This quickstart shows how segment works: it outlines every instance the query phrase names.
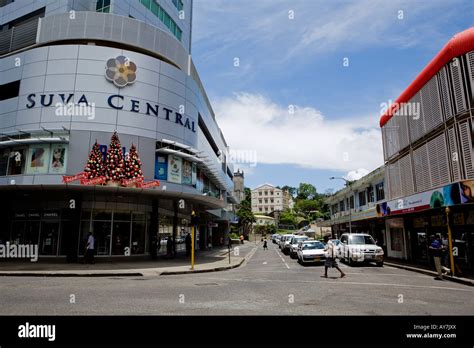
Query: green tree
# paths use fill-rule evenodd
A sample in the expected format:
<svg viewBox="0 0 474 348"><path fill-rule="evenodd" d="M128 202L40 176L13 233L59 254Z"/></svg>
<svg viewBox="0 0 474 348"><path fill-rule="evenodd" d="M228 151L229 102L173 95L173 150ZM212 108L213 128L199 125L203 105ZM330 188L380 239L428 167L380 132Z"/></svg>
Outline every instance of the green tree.
<svg viewBox="0 0 474 348"><path fill-rule="evenodd" d="M286 185L281 188L284 191L288 191L292 197L295 197L297 192L297 188Z"/></svg>
<svg viewBox="0 0 474 348"><path fill-rule="evenodd" d="M300 183L299 187L297 191L297 195L296 199L301 199L305 200L312 199L317 195L317 190L313 185L305 183Z"/></svg>
<svg viewBox="0 0 474 348"><path fill-rule="evenodd" d="M251 206L251 191L249 188L245 188L245 199L241 201L236 214L239 220L239 225L243 230L244 235L248 236L251 232L253 223L255 223L256 219L252 211Z"/></svg>

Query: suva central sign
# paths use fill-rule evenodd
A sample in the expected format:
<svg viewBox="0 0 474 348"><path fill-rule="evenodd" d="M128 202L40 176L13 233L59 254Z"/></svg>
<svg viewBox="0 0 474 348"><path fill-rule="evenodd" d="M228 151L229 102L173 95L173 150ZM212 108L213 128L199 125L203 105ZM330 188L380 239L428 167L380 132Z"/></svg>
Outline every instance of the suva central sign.
<svg viewBox="0 0 474 348"><path fill-rule="evenodd" d="M165 107L161 107L157 104L147 103L149 102L142 103L138 100L128 99L121 95L114 94L107 97L107 103L109 107L118 110L123 110L135 113L139 113L150 116L159 117L184 127L195 133L195 121L171 109ZM40 106L45 107L57 106L58 104L62 106L71 104L74 97L74 93L64 94L38 94L32 93L27 96L27 101L26 108L30 109L35 107L38 102ZM89 102L86 96L82 94L77 102L77 105L90 106Z"/></svg>

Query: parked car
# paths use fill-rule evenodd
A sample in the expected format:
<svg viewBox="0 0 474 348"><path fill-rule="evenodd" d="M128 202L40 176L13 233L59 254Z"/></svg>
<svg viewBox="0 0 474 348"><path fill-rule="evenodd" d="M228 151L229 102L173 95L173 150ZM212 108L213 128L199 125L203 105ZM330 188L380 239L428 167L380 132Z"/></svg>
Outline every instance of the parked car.
<svg viewBox="0 0 474 348"><path fill-rule="evenodd" d="M348 234L346 233L341 236L340 253L341 251L341 259L348 263L349 265L353 265L354 263L375 262L379 268L383 266L384 253L382 248L376 245L375 241L369 234L359 233Z"/></svg>
<svg viewBox="0 0 474 348"><path fill-rule="evenodd" d="M273 234L271 240L272 238L272 241L273 243L277 243L278 239L282 236L278 234Z"/></svg>
<svg viewBox="0 0 474 348"><path fill-rule="evenodd" d="M298 262L302 264L309 263L315 263L324 262L326 258L325 246L322 242L314 240L301 242L297 250L297 254Z"/></svg>
<svg viewBox="0 0 474 348"><path fill-rule="evenodd" d="M297 251L299 244L306 241L310 239L306 236L295 236L290 240L289 247L289 252L290 256L292 259L296 259Z"/></svg>
<svg viewBox="0 0 474 348"><path fill-rule="evenodd" d="M339 239L331 239L328 241L330 241L335 245L336 249L336 254L340 256L342 252L341 253L342 248L341 243Z"/></svg>
<svg viewBox="0 0 474 348"><path fill-rule="evenodd" d="M284 254L288 254L289 252L290 243L293 237L295 237L296 236L292 234L290 235L286 235L285 239L284 239L283 243L280 243L280 247L281 249Z"/></svg>
<svg viewBox="0 0 474 348"><path fill-rule="evenodd" d="M292 234L285 234L283 235L282 235L278 242L279 248L282 249L283 249L283 246L286 240L286 238L295 236Z"/></svg>

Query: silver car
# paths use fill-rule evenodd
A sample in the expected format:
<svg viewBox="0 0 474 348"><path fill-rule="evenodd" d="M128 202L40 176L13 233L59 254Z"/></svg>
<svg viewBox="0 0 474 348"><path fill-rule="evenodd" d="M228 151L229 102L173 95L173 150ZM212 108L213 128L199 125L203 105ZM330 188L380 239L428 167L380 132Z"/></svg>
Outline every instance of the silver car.
<svg viewBox="0 0 474 348"><path fill-rule="evenodd" d="M294 236L290 241L289 252L290 256L292 259L296 259L297 255L298 246L303 242L309 240L309 237L305 236Z"/></svg>

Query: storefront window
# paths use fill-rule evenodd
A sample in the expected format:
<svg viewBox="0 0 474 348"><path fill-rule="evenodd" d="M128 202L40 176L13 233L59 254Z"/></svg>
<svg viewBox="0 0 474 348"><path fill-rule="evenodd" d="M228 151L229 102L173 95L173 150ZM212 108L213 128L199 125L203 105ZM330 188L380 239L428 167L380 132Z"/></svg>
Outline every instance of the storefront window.
<svg viewBox="0 0 474 348"><path fill-rule="evenodd" d="M59 222L42 222L42 226L40 238L40 242L39 249L40 255L56 255L57 253L58 238L59 226Z"/></svg>
<svg viewBox="0 0 474 348"><path fill-rule="evenodd" d="M112 253L112 255L124 255L126 248L130 248L130 236L131 230L130 232L131 222L117 221L114 220L113 227Z"/></svg>
<svg viewBox="0 0 474 348"><path fill-rule="evenodd" d="M8 162L9 150L5 149L0 149L0 176L5 176L7 173Z"/></svg>
<svg viewBox="0 0 474 348"><path fill-rule="evenodd" d="M95 240L95 248L97 256L105 256L110 255L111 235L111 221L93 221L93 232Z"/></svg>
<svg viewBox="0 0 474 348"><path fill-rule="evenodd" d="M132 216L132 227L131 250L131 254L145 254L145 248L146 242L145 244L146 228L146 217L144 213L134 213Z"/></svg>

